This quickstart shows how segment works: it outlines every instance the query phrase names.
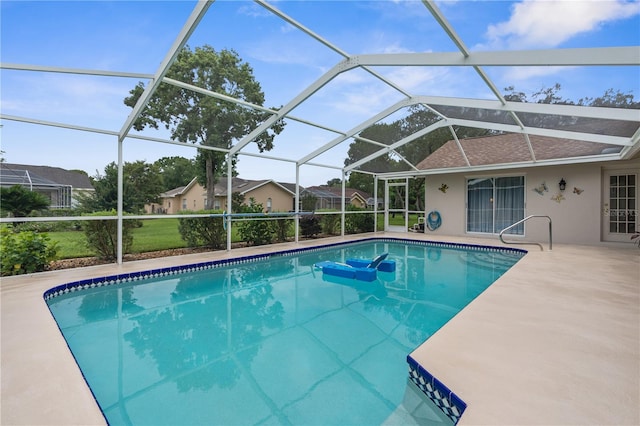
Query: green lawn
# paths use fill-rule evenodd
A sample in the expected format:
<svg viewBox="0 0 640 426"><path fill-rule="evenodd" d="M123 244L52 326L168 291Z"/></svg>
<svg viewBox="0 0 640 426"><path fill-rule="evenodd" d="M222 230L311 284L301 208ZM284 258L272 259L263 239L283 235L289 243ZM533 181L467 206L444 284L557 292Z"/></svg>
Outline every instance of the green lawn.
<svg viewBox="0 0 640 426"><path fill-rule="evenodd" d="M133 241L132 252L145 252L186 247L186 243L181 238L178 229L178 219L171 218L165 219L151 219L143 221L143 226L139 228L135 228L133 234Z"/></svg>
<svg viewBox="0 0 640 426"><path fill-rule="evenodd" d="M172 218L164 219L148 219L142 221L143 227L133 229L133 244L131 252L137 253L186 247L186 243L182 240L178 231L178 219ZM94 256L93 252L87 247L84 231L61 231L59 232L48 232L50 239L58 243L58 258L65 259ZM404 218L401 214L394 218L390 216L390 225L404 225ZM378 230L383 230L384 222L384 217L381 213L378 217ZM232 242L240 241L237 232L237 227L233 226ZM417 214L410 214L409 227L417 222Z"/></svg>
<svg viewBox="0 0 640 426"><path fill-rule="evenodd" d="M143 227L133 229L133 244L131 252L137 253L187 247L186 243L181 238L178 229L178 219L171 218L165 219L150 219L142 221ZM94 254L87 246L84 231L63 231L61 232L48 232L50 239L58 243L58 258L65 259L94 256ZM237 234L234 229L232 236L232 241L238 240Z"/></svg>
<svg viewBox="0 0 640 426"><path fill-rule="evenodd" d="M389 224L395 226L404 226L404 214L396 214L394 218L390 213L389 218ZM419 214L411 213L409 215L409 220L408 225L410 228L413 224L417 223ZM384 214L378 214L378 230L382 230L384 226ZM419 216L424 216L423 214Z"/></svg>

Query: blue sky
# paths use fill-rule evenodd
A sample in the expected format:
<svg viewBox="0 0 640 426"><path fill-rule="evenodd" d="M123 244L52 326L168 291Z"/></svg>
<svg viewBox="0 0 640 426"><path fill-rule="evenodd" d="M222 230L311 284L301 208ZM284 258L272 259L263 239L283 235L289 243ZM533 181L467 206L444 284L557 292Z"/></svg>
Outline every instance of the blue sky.
<svg viewBox="0 0 640 426"><path fill-rule="evenodd" d="M1 62L10 63L145 73L153 74L195 5L193 1L0 1L1 25ZM640 2L595 0L551 1L450 1L437 4L470 50L535 49L640 45ZM188 44L192 47L208 44L217 49L233 48L252 68L265 93L267 107L284 105L343 58L253 2L243 1L215 1ZM457 51L453 44L420 1L279 1L270 3L349 54ZM1 109L4 114L118 131L131 110L121 102L138 79L76 76L62 74L1 70ZM1 134L5 161L86 170L91 176L103 171L106 164L117 159L117 145L114 137L3 120ZM293 115L346 131L402 98L400 94L360 69L341 75L295 110ZM497 67L485 69L498 88L513 87L528 94L560 82L564 98L598 97L609 87L640 96L640 71L638 67L618 68L523 68ZM413 94L493 99L473 70L447 67L400 67L375 69ZM270 155L296 159L332 140L336 134L289 122ZM271 178L288 182L295 182L294 165L242 156L239 163L240 176L249 179ZM179 155L192 158L196 150L127 139L124 145L124 161L144 160L150 162L164 156ZM301 185L315 185L340 176L338 171L306 166L301 172ZM342 166L347 142L317 159L318 163ZM169 137L161 132L156 136Z"/></svg>

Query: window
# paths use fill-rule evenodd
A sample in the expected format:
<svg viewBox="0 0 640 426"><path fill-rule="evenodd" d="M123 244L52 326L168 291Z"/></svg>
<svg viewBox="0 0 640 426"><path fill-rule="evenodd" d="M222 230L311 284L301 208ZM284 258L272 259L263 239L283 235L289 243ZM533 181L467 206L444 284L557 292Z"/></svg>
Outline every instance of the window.
<svg viewBox="0 0 640 426"><path fill-rule="evenodd" d="M491 233L496 234L503 229L524 218L524 176L515 176L511 177L485 178L467 179L467 232ZM523 235L525 225L521 224L506 232L510 234Z"/></svg>
<svg viewBox="0 0 640 426"><path fill-rule="evenodd" d="M182 201L182 210L187 210L187 200L185 197Z"/></svg>
<svg viewBox="0 0 640 426"><path fill-rule="evenodd" d="M272 199L270 198L268 198L267 201L266 211L269 212L273 211L272 210Z"/></svg>
<svg viewBox="0 0 640 426"><path fill-rule="evenodd" d="M221 208L221 203L219 199L214 199L214 204L213 208L216 210L220 210Z"/></svg>

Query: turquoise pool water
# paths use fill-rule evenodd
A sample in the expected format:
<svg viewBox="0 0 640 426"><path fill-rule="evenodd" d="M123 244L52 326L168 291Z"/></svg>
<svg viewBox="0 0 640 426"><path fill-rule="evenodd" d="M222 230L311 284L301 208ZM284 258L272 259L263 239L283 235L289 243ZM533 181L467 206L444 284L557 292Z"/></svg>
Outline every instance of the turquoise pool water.
<svg viewBox="0 0 640 426"><path fill-rule="evenodd" d="M482 292L522 256L522 252L470 249L397 241L373 241L272 256L262 260L248 260L229 266L197 267L188 272L154 271L155 278L128 277L115 284L112 276L98 287L92 283L64 286L44 296L107 421L113 425L308 425L451 424L453 422L408 381L406 356ZM396 264L396 272L378 272L376 282L365 282L326 276L312 265L323 260L343 261L348 258L370 258L385 251Z"/></svg>

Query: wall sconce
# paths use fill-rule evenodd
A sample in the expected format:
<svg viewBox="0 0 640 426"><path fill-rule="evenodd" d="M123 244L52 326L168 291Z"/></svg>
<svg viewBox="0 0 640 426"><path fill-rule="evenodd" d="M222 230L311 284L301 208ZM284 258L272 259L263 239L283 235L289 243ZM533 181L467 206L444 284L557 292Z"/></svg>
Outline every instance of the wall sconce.
<svg viewBox="0 0 640 426"><path fill-rule="evenodd" d="M560 181L559 183L559 187L560 191L564 191L566 188L566 181L562 177Z"/></svg>

